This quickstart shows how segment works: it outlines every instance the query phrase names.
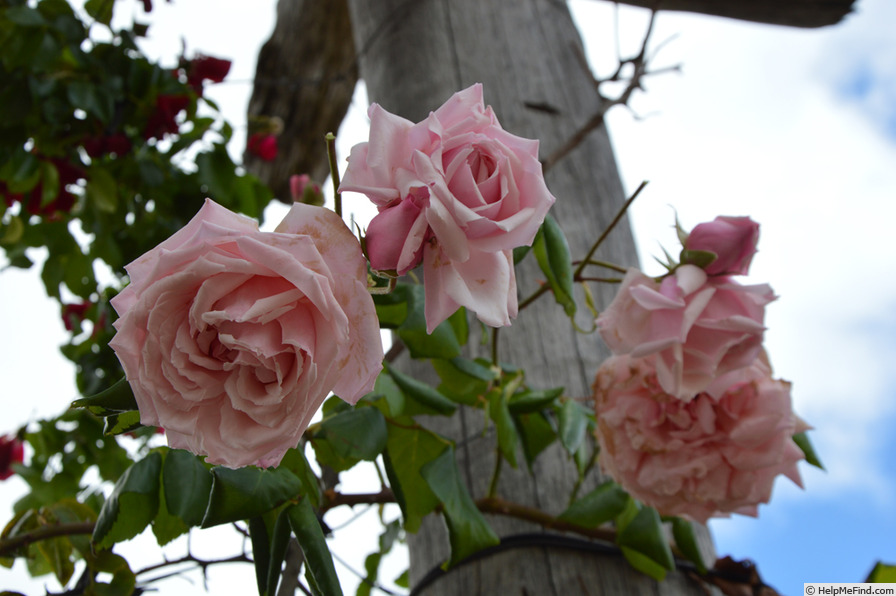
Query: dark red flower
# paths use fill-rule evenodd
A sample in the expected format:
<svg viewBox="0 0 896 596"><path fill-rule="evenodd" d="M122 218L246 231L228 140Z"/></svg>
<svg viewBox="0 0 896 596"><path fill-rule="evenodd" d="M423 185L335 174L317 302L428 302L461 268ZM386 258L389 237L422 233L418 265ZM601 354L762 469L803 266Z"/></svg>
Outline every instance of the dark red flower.
<svg viewBox="0 0 896 596"><path fill-rule="evenodd" d="M0 436L0 480L6 480L14 474L12 467L12 463L22 463L24 459L24 447L22 441L15 435Z"/></svg>
<svg viewBox="0 0 896 596"><path fill-rule="evenodd" d="M118 157L129 152L132 147L131 143L127 136L123 133L114 133L116 134L87 137L82 141L83 148L91 158L97 158L107 154L114 154Z"/></svg>
<svg viewBox="0 0 896 596"><path fill-rule="evenodd" d="M63 304L61 312L63 323L67 331L72 332L76 327L80 327L80 323L85 319L86 313L91 306L91 302L81 302L79 303Z"/></svg>
<svg viewBox="0 0 896 596"><path fill-rule="evenodd" d="M208 80L214 83L218 83L222 82L229 72L232 62L228 60L199 54L190 61L186 63L185 68L188 84L193 87L197 94L202 95L202 90L203 82Z"/></svg>
<svg viewBox="0 0 896 596"><path fill-rule="evenodd" d="M143 137L148 140L154 138L162 139L165 134L178 132L178 125L176 121L177 115L189 106L189 97L186 95L159 95L156 100L155 110L148 120L144 130Z"/></svg>
<svg viewBox="0 0 896 596"><path fill-rule="evenodd" d="M249 138L247 144L248 151L266 161L272 161L276 158L278 153L277 140L276 136L272 134L258 133L254 133Z"/></svg>
<svg viewBox="0 0 896 596"><path fill-rule="evenodd" d="M49 161L54 165L58 173L59 183L55 198L47 204L43 204L43 180L39 181L28 193L12 193L4 183L0 180L0 193L9 207L18 201L22 203L27 213L33 215L50 216L58 212L69 212L75 204L77 199L66 187L85 177L83 170L60 158L42 158L45 161Z"/></svg>

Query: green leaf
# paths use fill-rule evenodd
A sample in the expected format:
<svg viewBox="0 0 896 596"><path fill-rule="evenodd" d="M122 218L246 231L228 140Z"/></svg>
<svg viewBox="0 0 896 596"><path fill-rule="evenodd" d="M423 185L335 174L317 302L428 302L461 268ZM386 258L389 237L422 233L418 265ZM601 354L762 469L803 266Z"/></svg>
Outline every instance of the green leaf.
<svg viewBox="0 0 896 596"><path fill-rule="evenodd" d="M864 583L896 583L896 565L886 564L880 561L878 561L873 568Z"/></svg>
<svg viewBox="0 0 896 596"><path fill-rule="evenodd" d="M475 505L460 477L456 462L454 448L450 446L437 458L421 468L421 474L443 505L443 515L448 529L451 548L450 558L442 568L451 567L479 550L499 544L500 540Z"/></svg>
<svg viewBox="0 0 896 596"><path fill-rule="evenodd" d="M570 399L563 404L560 409L559 420L560 438L563 445L570 454L574 454L578 449L584 440L589 421L588 412L577 402Z"/></svg>
<svg viewBox="0 0 896 596"><path fill-rule="evenodd" d="M622 546L620 549L624 557L633 568L659 582L664 580L667 573L667 569L649 557L638 551L628 547Z"/></svg>
<svg viewBox="0 0 896 596"><path fill-rule="evenodd" d="M519 439L516 427L507 405L508 398L505 386L504 390L496 388L489 392L487 398L489 406L488 411L490 419L495 423L500 453L513 467L517 467L516 456L516 449Z"/></svg>
<svg viewBox="0 0 896 596"><path fill-rule="evenodd" d="M301 481L291 472L283 468L262 469L255 467L232 469L219 466L211 470L213 479L210 500L200 527L204 528L254 517L273 509L300 495L302 487Z"/></svg>
<svg viewBox="0 0 896 596"><path fill-rule="evenodd" d="M101 551L84 555L88 565L97 572L103 572L112 576L111 581L107 583L98 582L93 586L94 592L97 596L128 596L134 593L137 578L124 558L108 550Z"/></svg>
<svg viewBox="0 0 896 596"><path fill-rule="evenodd" d="M384 362L384 368L393 379L406 396L430 408L439 414L447 416L453 414L457 407L457 405L446 397L430 386L414 378L399 372L386 362Z"/></svg>
<svg viewBox="0 0 896 596"><path fill-rule="evenodd" d="M140 415L139 411L134 410L129 412L111 413L105 416L104 434L109 435L116 435L134 431L142 426L140 422Z"/></svg>
<svg viewBox="0 0 896 596"><path fill-rule="evenodd" d="M301 499L299 503L286 509L292 529L296 536L304 554L307 568L311 575L317 588L323 596L339 596L343 594L333 563L332 556L325 539L318 519L307 498Z"/></svg>
<svg viewBox="0 0 896 596"><path fill-rule="evenodd" d="M39 27L46 24L45 20L38 10L24 6L15 6L7 9L4 14L5 18L14 24L27 27Z"/></svg>
<svg viewBox="0 0 896 596"><path fill-rule="evenodd" d="M107 389L97 394L74 401L71 406L75 408L85 408L95 415L102 416L118 412L124 412L137 409L137 404L132 390L126 378L122 378Z"/></svg>
<svg viewBox="0 0 896 596"><path fill-rule="evenodd" d="M554 389L539 391L524 391L516 393L511 399L508 405L510 411L514 414L520 414L536 412L543 410L551 406L558 397L562 395L564 391L564 387L559 387Z"/></svg>
<svg viewBox="0 0 896 596"><path fill-rule="evenodd" d="M412 418L401 418L389 425L386 453L384 453L384 465L392 488L402 512L406 531L413 533L419 529L423 517L435 509L440 502L420 473L422 467L439 456L448 446L449 442L423 427L415 426Z"/></svg>
<svg viewBox="0 0 896 596"><path fill-rule="evenodd" d="M387 432L385 420L381 412L373 407L356 407L324 420L321 424L320 431L315 440L319 437L329 441L335 453L344 458L352 458L373 461L382 453L386 446Z"/></svg>
<svg viewBox="0 0 896 596"><path fill-rule="evenodd" d="M264 519L260 516L255 516L248 520L249 535L252 547L256 579L259 595L264 596L269 596L267 589L267 576L271 561L270 552L270 537Z"/></svg>
<svg viewBox="0 0 896 596"><path fill-rule="evenodd" d="M533 464L539 454L557 439L557 433L554 427L542 412L535 412L531 413L514 415L527 464L531 470Z"/></svg>
<svg viewBox="0 0 896 596"><path fill-rule="evenodd" d="M107 548L115 543L132 538L142 532L156 516L159 504L159 479L163 457L157 452L152 452L148 456L132 465L116 483L112 493L105 502L99 514L93 534L93 540L100 548Z"/></svg>
<svg viewBox="0 0 896 596"><path fill-rule="evenodd" d="M30 190L36 185L40 178L40 161L33 153L18 148L0 169L0 180L5 181L9 191L15 193L22 193Z"/></svg>
<svg viewBox="0 0 896 596"><path fill-rule="evenodd" d="M480 405L489 383L497 378L497 372L472 360L458 357L450 360L433 359L432 364L441 381L438 387L438 391L455 402L470 406Z"/></svg>
<svg viewBox="0 0 896 596"><path fill-rule="evenodd" d="M615 518L623 512L630 499L629 495L617 484L612 481L607 481L596 488L570 505L559 517L561 520L587 528L595 528Z"/></svg>
<svg viewBox="0 0 896 596"><path fill-rule="evenodd" d="M170 449L166 455L162 472L162 484L165 501L169 512L183 521L187 526L192 527L200 525L207 509L212 488L212 476L208 469L197 456L184 450L176 449Z"/></svg>
<svg viewBox="0 0 896 596"><path fill-rule="evenodd" d="M407 294L408 313L406 318L396 331L398 336L407 347L412 357L417 359L432 358L450 359L460 355L462 343L458 337L456 329L461 324L456 320L460 317L465 318L465 310L461 309L436 327L431 334L427 333L425 317L425 300L424 289L422 285L399 284L396 290L400 287L404 287Z"/></svg>
<svg viewBox="0 0 896 596"><path fill-rule="evenodd" d="M165 496L165 491L161 489L159 508L156 516L152 522L152 530L159 545L163 546L178 537L189 531L190 527L179 517L172 514L168 508ZM181 486L188 487L187 483Z"/></svg>
<svg viewBox="0 0 896 596"><path fill-rule="evenodd" d="M277 593L277 587L280 577L283 562L286 556L289 540L291 536L290 529L289 516L287 512L289 508L280 512L274 525L273 530L273 535L271 536L270 557L267 572L266 593L273 596ZM307 499L302 500L307 503Z"/></svg>
<svg viewBox="0 0 896 596"><path fill-rule="evenodd" d="M89 173L86 188L86 192L87 200L99 210L105 213L114 213L118 205L118 190L116 181L108 171L99 167L92 167Z"/></svg>
<svg viewBox="0 0 896 596"><path fill-rule="evenodd" d="M514 265L519 264L529 253L531 249L531 246L525 245L513 249L513 261Z"/></svg>
<svg viewBox="0 0 896 596"><path fill-rule="evenodd" d="M689 560L693 562L701 574L705 574L707 569L695 535L693 523L680 517L672 517L670 521L672 525L673 535L676 544L679 549Z"/></svg>
<svg viewBox="0 0 896 596"><path fill-rule="evenodd" d="M576 305L573 295L573 272L570 253L567 241L559 225L553 217L547 215L543 224L537 233L532 247L540 268L544 274L558 304L562 306L568 316L572 317L576 311Z"/></svg>
<svg viewBox="0 0 896 596"><path fill-rule="evenodd" d="M617 536L617 544L621 547L642 555L654 563L667 570L674 570L674 559L669 545L664 534L660 517L655 508L644 506L639 509L635 515L625 527L620 529Z"/></svg>
<svg viewBox="0 0 896 596"><path fill-rule="evenodd" d="M311 499L313 507L319 507L321 497L319 480L315 473L308 462L303 449L289 449L284 456L279 466L289 470L302 482L302 494Z"/></svg>
<svg viewBox="0 0 896 596"><path fill-rule="evenodd" d="M802 451L808 463L823 470L825 469L812 445L806 432L802 432L797 434L793 435L793 440Z"/></svg>
<svg viewBox="0 0 896 596"><path fill-rule="evenodd" d="M84 5L85 9L90 16L97 21L109 27L113 14L114 0L87 0Z"/></svg>

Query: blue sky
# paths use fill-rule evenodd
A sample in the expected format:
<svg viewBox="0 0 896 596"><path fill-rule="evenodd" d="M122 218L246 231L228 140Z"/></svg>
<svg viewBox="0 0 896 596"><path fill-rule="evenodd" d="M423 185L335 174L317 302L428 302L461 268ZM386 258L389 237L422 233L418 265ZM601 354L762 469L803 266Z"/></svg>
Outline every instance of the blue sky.
<svg viewBox="0 0 896 596"><path fill-rule="evenodd" d="M631 212L645 270L663 245L674 248L673 205L686 228L719 215L750 215L762 224L762 235L750 282L771 284L781 298L768 308L767 345L777 376L792 381L795 409L814 427L811 437L828 470L824 473L803 465L804 491L780 479L771 504L761 507L758 519L741 517L711 522L719 553L755 560L764 579L785 594L800 594L806 581L860 582L878 558L896 563L896 438L890 429L896 426L896 253L892 240L896 208L896 44L892 39L896 5L888 0L858 0L857 11L842 26L814 31L755 25L692 15L661 14L656 24L655 43L674 37L657 56L656 66L682 63L683 74L653 77L632 105L646 119L636 120L622 108L610 113L609 124L624 181L630 191L645 179L652 181ZM38 398L5 403L7 427L56 413L74 396L71 370L57 353L63 336L57 309L43 299L38 280L13 270L0 273L0 329L21 341L0 356L0 377ZM256 52L273 24L274 1L247 3L222 0L214 16L194 2L156 3L156 16L165 22L151 30L154 47L167 49L171 64L183 34L190 50L236 59L228 82L208 90L233 123L243 123ZM611 69L614 50L611 2L576 0L572 4L584 22L590 58L599 73ZM646 22L646 11L622 8L619 18L623 46L636 47ZM213 586L253 585L252 572L242 568L213 580ZM14 478L0 487L0 507L14 499L17 490ZM24 374L34 360L45 363L52 374ZM224 540L214 533L198 532L193 545ZM342 138L341 154L364 133L356 130ZM362 122L365 104L353 108L354 122ZM399 558L391 563L397 574L405 564ZM151 548L134 541L131 553ZM22 583L20 588L32 594L34 584ZM360 534L351 531L347 542L357 542ZM197 21L207 25L200 31L188 25ZM178 594L175 584L161 593Z"/></svg>

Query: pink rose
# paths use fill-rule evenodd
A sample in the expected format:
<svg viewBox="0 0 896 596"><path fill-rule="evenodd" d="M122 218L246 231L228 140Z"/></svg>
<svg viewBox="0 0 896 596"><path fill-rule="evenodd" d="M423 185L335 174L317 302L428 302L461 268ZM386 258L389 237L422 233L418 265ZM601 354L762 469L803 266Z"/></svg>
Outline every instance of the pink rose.
<svg viewBox="0 0 896 596"><path fill-rule="evenodd" d="M164 427L171 446L208 456L207 461L232 467L277 465L288 448L296 446L310 420L330 391L352 404L372 389L384 356L374 306L366 285L366 265L357 240L336 214L319 207L295 204L274 233L260 232L255 221L208 201L183 229L126 267L131 283L111 302L121 318L114 324L118 332L110 343L120 359L137 400L142 424Z"/></svg>
<svg viewBox="0 0 896 596"><path fill-rule="evenodd" d="M531 244L547 212L555 200L546 187L538 157L538 141L520 138L503 130L490 107L485 107L480 83L453 95L447 102L418 125L389 113L374 103L370 108L371 129L369 142L354 146L340 190L364 193L380 209L367 230L367 250L372 268L403 274L423 262L426 293L425 315L429 332L463 305L473 311L482 322L494 326L508 326L517 313L516 281L510 252L516 247Z"/></svg>
<svg viewBox="0 0 896 596"><path fill-rule="evenodd" d="M759 224L746 217L719 216L713 221L697 225L688 236L684 246L686 251L703 251L715 254L717 258L704 268L708 275L746 275L753 257L756 252L759 236Z"/></svg>
<svg viewBox="0 0 896 596"><path fill-rule="evenodd" d="M721 387L717 396L702 392L688 403L666 393L660 385L651 359L636 359L626 355L610 357L601 367L594 382L594 400L598 423L599 465L634 497L656 508L661 514L683 516L702 523L711 517L726 517L731 513L756 516L758 504L769 502L775 478L781 473L802 487L797 462L805 457L791 436L810 428L792 412L789 383L771 379L771 369L763 355Z"/></svg>
<svg viewBox="0 0 896 596"><path fill-rule="evenodd" d="M717 377L730 371L750 365L760 352L765 327L763 323L765 306L775 298L770 287L764 284L744 286L724 277L708 278L703 270L693 265L683 265L660 283L634 269L629 270L614 300L598 317L597 322L601 335L614 354L631 354L635 359L653 355L660 383L665 392L688 401L703 390Z"/></svg>

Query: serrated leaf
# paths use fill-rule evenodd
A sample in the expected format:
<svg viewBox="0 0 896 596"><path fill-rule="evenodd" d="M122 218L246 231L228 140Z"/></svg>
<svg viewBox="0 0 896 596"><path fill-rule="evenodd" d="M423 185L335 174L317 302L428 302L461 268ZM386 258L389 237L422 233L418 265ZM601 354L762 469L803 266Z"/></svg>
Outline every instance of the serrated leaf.
<svg viewBox="0 0 896 596"><path fill-rule="evenodd" d="M803 432L793 435L793 440L802 451L807 462L808 463L823 470L825 469L818 456L806 432Z"/></svg>
<svg viewBox="0 0 896 596"><path fill-rule="evenodd" d="M415 400L442 415L452 415L458 406L435 389L425 383L398 371L386 362L384 362L384 368L407 397Z"/></svg>
<svg viewBox="0 0 896 596"><path fill-rule="evenodd" d="M209 503L200 527L205 528L258 516L300 496L302 487L301 481L290 471L283 468L262 469L255 467L232 469L218 466L211 470L213 479Z"/></svg>
<svg viewBox="0 0 896 596"><path fill-rule="evenodd" d="M382 414L378 409L371 407L356 407L323 420L315 440L323 439L329 442L335 453L344 458L351 458L372 461L376 459L385 448L387 436L387 432L385 420Z"/></svg>
<svg viewBox="0 0 896 596"><path fill-rule="evenodd" d="M130 467L116 483L112 493L105 502L99 514L93 534L93 540L100 548L107 548L115 543L132 538L142 532L156 516L159 504L159 479L162 463L161 455L157 452L153 452Z"/></svg>
<svg viewBox="0 0 896 596"><path fill-rule="evenodd" d="M160 499L158 511L156 516L152 522L152 531L156 538L157 542L160 546L164 546L176 538L189 531L189 526L179 517L171 514L166 502L164 489L160 493ZM189 485L185 483L182 487L188 487Z"/></svg>
<svg viewBox="0 0 896 596"><path fill-rule="evenodd" d="M297 538L304 555L307 569L313 578L314 584L323 596L339 596L343 594L333 563L332 556L325 539L318 519L308 500L303 498L299 503L286 509L291 527Z"/></svg>
<svg viewBox="0 0 896 596"><path fill-rule="evenodd" d="M663 568L669 570L674 569L674 559L669 545L664 534L660 517L655 509L647 506L642 506L633 517L617 534L617 544L642 555Z"/></svg>
<svg viewBox="0 0 896 596"><path fill-rule="evenodd" d="M109 435L117 435L133 431L141 427L139 411L134 411L111 413L105 416L104 434Z"/></svg>
<svg viewBox="0 0 896 596"><path fill-rule="evenodd" d="M573 291L573 272L569 247L565 237L559 225L554 218L548 215L535 237L532 247L540 268L544 274L558 304L562 306L567 315L571 317L576 313L576 306Z"/></svg>
<svg viewBox="0 0 896 596"><path fill-rule="evenodd" d="M559 420L560 438L563 445L569 454L574 454L582 443L588 426L589 420L587 411L577 402L573 400L568 400L560 407Z"/></svg>
<svg viewBox="0 0 896 596"><path fill-rule="evenodd" d="M574 502L559 516L561 520L587 528L595 528L615 518L622 513L630 499L629 495L615 482L607 481Z"/></svg>
<svg viewBox="0 0 896 596"><path fill-rule="evenodd" d="M208 507L212 485L212 475L202 462L199 457L187 451L178 449L170 449L166 455L162 472L162 484L165 501L169 512L180 519L189 527L194 527L200 525Z"/></svg>
<svg viewBox="0 0 896 596"><path fill-rule="evenodd" d="M448 442L427 429L415 426L412 418L402 418L389 425L387 444L384 460L385 468L392 488L403 514L405 530L412 533L419 529L423 517L435 509L440 502L420 473L422 467L440 455L448 447Z"/></svg>
<svg viewBox="0 0 896 596"><path fill-rule="evenodd" d="M694 563L700 573L704 574L708 571L698 544L694 530L694 524L687 520L674 516L671 520L673 535L677 547L690 561Z"/></svg>
<svg viewBox="0 0 896 596"><path fill-rule="evenodd" d="M448 529L451 552L449 560L442 567L449 568L478 551L501 542L477 508L459 475L453 447L449 447L437 458L424 466L420 472L432 491L443 505L442 513Z"/></svg>
<svg viewBox="0 0 896 596"><path fill-rule="evenodd" d="M75 408L85 408L95 415L102 416L115 412L123 412L137 409L137 404L132 390L126 378L122 378L107 389L97 394L74 401L71 405Z"/></svg>

